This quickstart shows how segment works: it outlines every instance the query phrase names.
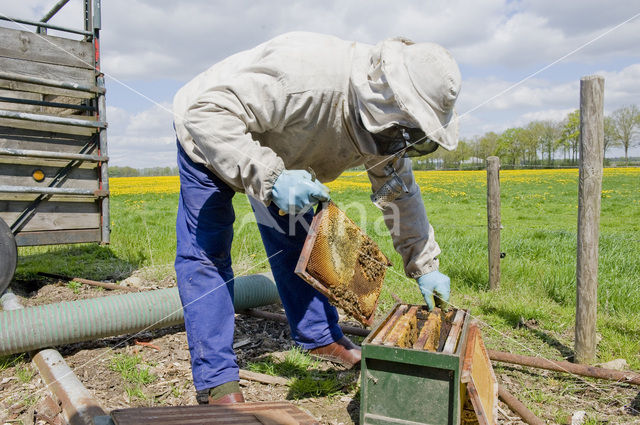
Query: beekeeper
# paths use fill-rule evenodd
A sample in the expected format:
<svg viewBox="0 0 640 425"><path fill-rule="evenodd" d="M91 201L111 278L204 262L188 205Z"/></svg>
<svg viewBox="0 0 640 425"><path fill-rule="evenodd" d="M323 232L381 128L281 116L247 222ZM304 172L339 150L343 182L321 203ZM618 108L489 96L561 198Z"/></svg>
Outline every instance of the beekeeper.
<svg viewBox="0 0 640 425"><path fill-rule="evenodd" d="M173 106L181 187L177 220L177 252L175 266L180 296L183 306L194 382L200 403L243 402L233 344L234 321L232 260L230 255L234 217L232 198L236 192L246 192L258 219L258 226L295 343L311 353L352 367L360 362L360 349L339 330L337 312L327 299L293 273L313 214L310 207L331 197L325 183L336 179L344 170L361 165L366 167L373 191L372 198L383 213L396 250L402 255L406 275L415 279L430 309L436 299L448 301L451 280L437 270L439 250L412 172L410 156L428 155L440 146L451 151L457 144L457 121L454 107L462 82L456 62L444 48L432 43L415 43L403 38L388 39L374 46L318 34L297 32L281 35L250 50L233 55L200 74L178 91Z"/></svg>

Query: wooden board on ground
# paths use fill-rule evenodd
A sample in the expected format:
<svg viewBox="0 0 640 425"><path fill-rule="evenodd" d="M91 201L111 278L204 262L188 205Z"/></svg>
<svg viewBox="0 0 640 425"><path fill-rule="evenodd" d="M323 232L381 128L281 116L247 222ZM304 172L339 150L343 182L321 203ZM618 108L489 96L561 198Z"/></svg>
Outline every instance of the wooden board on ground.
<svg viewBox="0 0 640 425"><path fill-rule="evenodd" d="M116 425L166 425L206 424L265 425L314 425L318 423L315 419L290 403L286 402L254 402L223 405L210 405L146 408L117 409L111 412L111 416Z"/></svg>

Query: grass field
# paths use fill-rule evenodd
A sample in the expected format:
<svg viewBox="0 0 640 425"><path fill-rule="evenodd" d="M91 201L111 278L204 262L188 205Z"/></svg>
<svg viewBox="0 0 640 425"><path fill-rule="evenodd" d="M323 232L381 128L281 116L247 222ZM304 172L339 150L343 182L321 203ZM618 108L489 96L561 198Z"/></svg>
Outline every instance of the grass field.
<svg viewBox="0 0 640 425"><path fill-rule="evenodd" d="M486 210L486 178L484 171L416 171L427 211L441 247L441 270L452 278L452 305L469 309L481 322L489 346L525 354L540 353L553 358L569 356L572 348L575 305L575 265L577 206L577 169L502 171L501 176L502 202L502 249L507 255L502 261L502 281L499 291L488 292ZM68 247L42 247L21 249L17 279L29 279L35 272L43 270L94 279L123 279L133 270L144 268L156 279L171 274L175 247L174 225L179 185L176 177L111 178L112 242L110 246L83 245ZM623 357L635 370L640 368L640 168L605 169L603 185L600 246L598 331L602 338L598 347L599 361ZM393 306L392 291L408 302L422 302L414 281L403 276L400 256L395 253L378 211L369 201L370 191L366 174L350 172L331 184L333 199L376 240L395 265L388 273L379 309L381 313ZM266 270L265 256L246 197L240 194L235 197L236 233L232 253L237 274L253 273Z"/></svg>

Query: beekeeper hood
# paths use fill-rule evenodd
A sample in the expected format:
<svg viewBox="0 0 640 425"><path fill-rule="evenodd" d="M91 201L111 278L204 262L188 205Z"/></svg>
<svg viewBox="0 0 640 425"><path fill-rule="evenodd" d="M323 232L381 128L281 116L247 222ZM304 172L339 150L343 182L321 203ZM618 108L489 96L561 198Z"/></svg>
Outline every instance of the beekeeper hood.
<svg viewBox="0 0 640 425"><path fill-rule="evenodd" d="M364 127L371 133L378 133L395 125L412 128L420 128L428 138L448 150L456 149L458 141L458 123L454 106L460 90L461 78L459 69L455 61L446 49L434 43L415 43L403 38L392 38L367 49L357 49L351 75L352 88L355 96L355 103Z"/></svg>

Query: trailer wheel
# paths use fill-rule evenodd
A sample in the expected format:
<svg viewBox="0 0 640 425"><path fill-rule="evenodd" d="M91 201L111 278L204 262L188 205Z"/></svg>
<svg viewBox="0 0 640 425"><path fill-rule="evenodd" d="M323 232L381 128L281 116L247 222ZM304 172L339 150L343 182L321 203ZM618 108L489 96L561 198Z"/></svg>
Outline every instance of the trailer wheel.
<svg viewBox="0 0 640 425"><path fill-rule="evenodd" d="M4 292L13 278L17 264L17 247L15 239L10 227L6 224L4 220L0 218L0 294Z"/></svg>

